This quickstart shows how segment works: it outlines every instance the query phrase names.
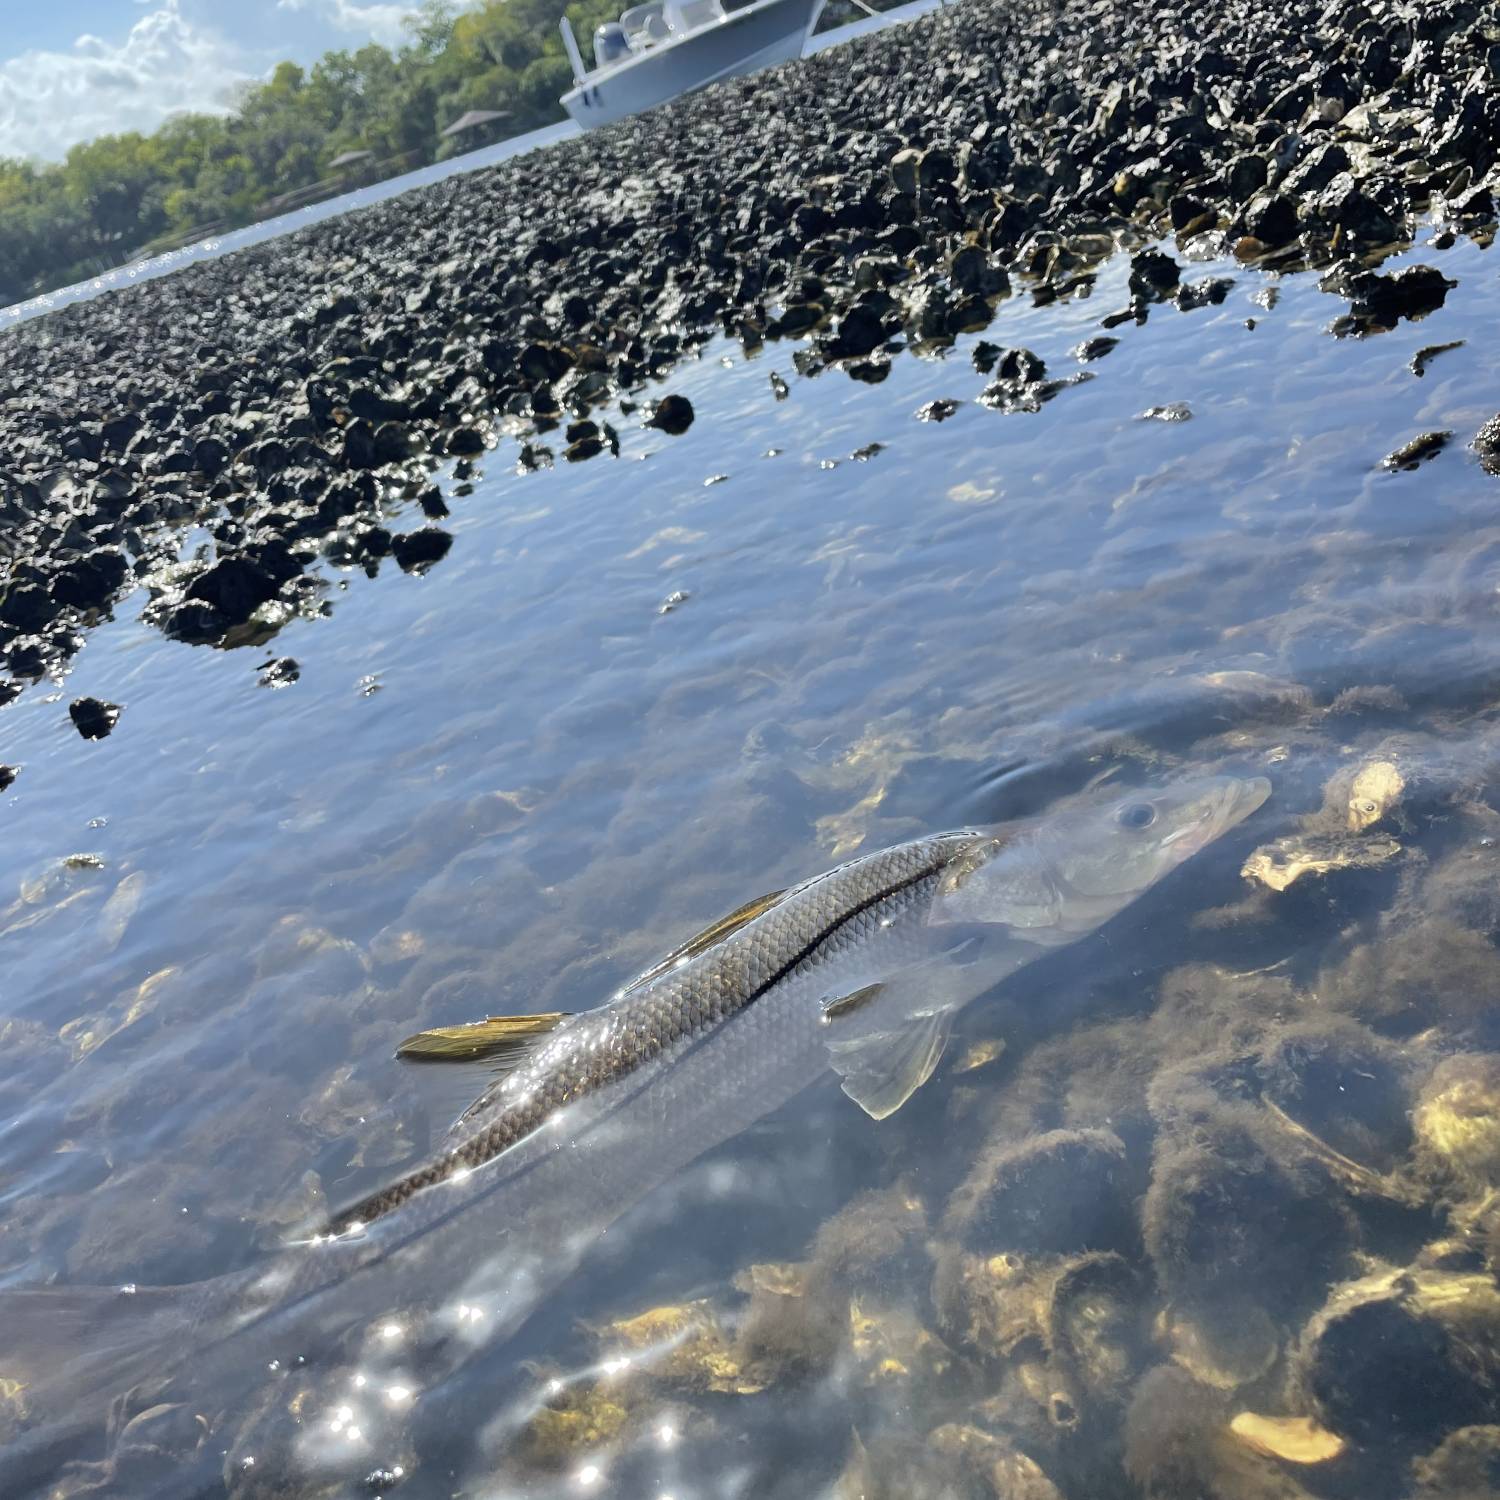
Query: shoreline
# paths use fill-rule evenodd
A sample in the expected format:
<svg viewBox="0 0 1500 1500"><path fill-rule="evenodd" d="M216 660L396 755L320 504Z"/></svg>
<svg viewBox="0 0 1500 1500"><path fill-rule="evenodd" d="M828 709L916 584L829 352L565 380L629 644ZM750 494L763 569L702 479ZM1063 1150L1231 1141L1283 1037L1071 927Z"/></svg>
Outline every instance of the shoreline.
<svg viewBox="0 0 1500 1500"><path fill-rule="evenodd" d="M693 412L669 387L671 369L714 336L799 342L793 362L804 376L837 364L856 380L882 380L896 352L985 328L1008 295L1047 301L1088 291L1095 268L1120 250L1133 251L1129 305L1104 311L1104 329L1146 320L1154 304L1214 293L1183 278L1200 247L1272 270L1316 269L1349 307L1337 330L1354 336L1440 306L1449 283L1432 267L1379 271L1427 215L1442 236L1493 237L1500 114L1500 38L1491 41L1476 3L1428 13L1395 3L1272 6L1251 0L1199 30L1195 13L1122 0L1050 5L967 0L748 79L733 80L643 117L430 184L237 252L0 330L6 373L0 381L0 705L67 662L92 622L139 585L153 592L146 617L176 639L215 645L264 643L283 620L316 603L315 565L426 570L448 551L447 502L431 479L441 464L466 468L514 436L523 466L605 454L616 436L599 409L622 400L667 432L688 430ZM1047 398L1041 377L1002 355L988 399L1008 410ZM188 527L213 536L212 562L178 561Z"/></svg>

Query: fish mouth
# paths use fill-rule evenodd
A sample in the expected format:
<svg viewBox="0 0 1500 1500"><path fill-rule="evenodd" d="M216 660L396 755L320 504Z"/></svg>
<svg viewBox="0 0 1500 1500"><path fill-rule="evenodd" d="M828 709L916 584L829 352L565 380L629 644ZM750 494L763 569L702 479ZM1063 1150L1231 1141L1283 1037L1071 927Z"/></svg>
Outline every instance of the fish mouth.
<svg viewBox="0 0 1500 1500"><path fill-rule="evenodd" d="M1245 778L1223 778L1206 815L1166 836L1161 843L1162 849L1170 849L1178 861L1185 861L1256 811L1270 796L1272 789L1271 781L1263 775Z"/></svg>

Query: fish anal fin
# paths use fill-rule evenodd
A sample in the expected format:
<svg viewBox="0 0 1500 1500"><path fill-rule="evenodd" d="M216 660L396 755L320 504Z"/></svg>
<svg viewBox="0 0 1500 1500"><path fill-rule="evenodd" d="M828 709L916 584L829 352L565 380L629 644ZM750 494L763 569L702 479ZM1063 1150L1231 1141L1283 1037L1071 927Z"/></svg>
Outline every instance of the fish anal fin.
<svg viewBox="0 0 1500 1500"><path fill-rule="evenodd" d="M678 964L696 957L775 906L785 894L785 890L775 890L750 901L704 928L668 954L625 986L621 993L628 993L650 982Z"/></svg>

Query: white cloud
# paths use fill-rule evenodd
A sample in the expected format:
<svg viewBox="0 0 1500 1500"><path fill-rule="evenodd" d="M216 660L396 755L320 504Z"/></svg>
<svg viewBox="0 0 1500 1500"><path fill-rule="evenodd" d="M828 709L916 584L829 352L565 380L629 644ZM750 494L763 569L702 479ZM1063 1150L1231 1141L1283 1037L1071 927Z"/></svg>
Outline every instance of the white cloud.
<svg viewBox="0 0 1500 1500"><path fill-rule="evenodd" d="M387 46L394 46L410 40L403 23L418 10L417 3L405 4L395 0L377 0L364 4L351 0L277 0L278 8L297 11L310 10L339 29L356 33Z"/></svg>
<svg viewBox="0 0 1500 1500"><path fill-rule="evenodd" d="M250 76L239 64L237 50L213 32L200 29L180 13L180 0L160 0L159 7L138 19L122 43L113 45L94 35L81 35L69 51L33 50L0 63L0 155L59 159L72 144L103 134L135 129L150 132L176 111L227 112L230 91Z"/></svg>

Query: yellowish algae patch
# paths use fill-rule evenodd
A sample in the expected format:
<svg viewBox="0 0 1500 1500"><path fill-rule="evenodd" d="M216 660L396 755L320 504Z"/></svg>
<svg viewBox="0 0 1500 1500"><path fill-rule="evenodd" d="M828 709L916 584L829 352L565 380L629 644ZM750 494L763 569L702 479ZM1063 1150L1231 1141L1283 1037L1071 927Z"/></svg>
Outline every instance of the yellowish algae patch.
<svg viewBox="0 0 1500 1500"><path fill-rule="evenodd" d="M1323 1428L1310 1417L1270 1417L1243 1410L1230 1422L1230 1431L1242 1442L1253 1449L1268 1456L1299 1464L1314 1464L1337 1458L1347 1446L1341 1438Z"/></svg>
<svg viewBox="0 0 1500 1500"><path fill-rule="evenodd" d="M168 966L153 973L117 1001L95 1016L78 1018L63 1025L58 1032L59 1039L67 1046L72 1061L77 1062L114 1036L131 1026L154 1010L160 998L159 992L179 970L174 966Z"/></svg>
<svg viewBox="0 0 1500 1500"><path fill-rule="evenodd" d="M1441 1161L1451 1174L1476 1191L1500 1185L1500 1057L1493 1055L1470 1055L1445 1059L1435 1071L1414 1112L1413 1123L1423 1152Z"/></svg>
<svg viewBox="0 0 1500 1500"><path fill-rule="evenodd" d="M1387 760L1364 765L1356 772L1350 787L1347 810L1347 827L1357 833L1379 821L1398 805L1405 786L1405 780L1396 765Z"/></svg>
<svg viewBox="0 0 1500 1500"><path fill-rule="evenodd" d="M762 1388L762 1384L744 1375L742 1364L721 1326L711 1303L705 1299L684 1304L664 1306L609 1324L599 1331L601 1342L615 1360L623 1357L646 1366L657 1383L690 1391L748 1395Z"/></svg>
<svg viewBox="0 0 1500 1500"><path fill-rule="evenodd" d="M1383 864L1400 852L1401 845L1392 839L1357 840L1323 839L1305 835L1292 835L1258 849L1247 858L1241 870L1242 877L1258 881L1274 891L1282 892L1304 876L1321 876L1336 870L1370 868Z"/></svg>
<svg viewBox="0 0 1500 1500"><path fill-rule="evenodd" d="M975 1042L968 1047L954 1066L952 1071L957 1074L972 1072L988 1065L999 1059L1004 1053L1006 1046L1004 1039L990 1039Z"/></svg>

